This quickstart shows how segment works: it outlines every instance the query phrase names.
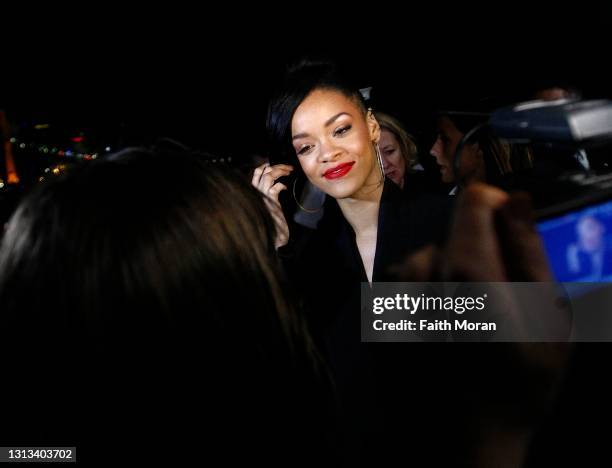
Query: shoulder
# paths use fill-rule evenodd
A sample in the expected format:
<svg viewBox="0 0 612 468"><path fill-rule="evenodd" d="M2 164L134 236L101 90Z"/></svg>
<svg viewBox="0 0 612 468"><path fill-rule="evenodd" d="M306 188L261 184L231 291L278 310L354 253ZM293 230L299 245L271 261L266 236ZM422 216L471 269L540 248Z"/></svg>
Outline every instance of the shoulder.
<svg viewBox="0 0 612 468"><path fill-rule="evenodd" d="M338 254L338 248L347 243L344 224L346 223L335 201L325 203L323 217L315 229L307 228L296 223L291 226L291 232L290 243L278 254L291 259L291 263L303 270L319 269L332 257L334 252Z"/></svg>
<svg viewBox="0 0 612 468"><path fill-rule="evenodd" d="M451 210L454 205L454 198L435 191L401 189L395 184L387 179L385 185L381 202L382 205L394 205L401 208L404 212L417 212L432 210L435 212L442 212Z"/></svg>
<svg viewBox="0 0 612 468"><path fill-rule="evenodd" d="M417 238L422 239L421 244L430 242L439 243L444 241L450 225L455 204L454 198L436 194L424 194L404 201L401 211L405 222L409 223L416 234Z"/></svg>
<svg viewBox="0 0 612 468"><path fill-rule="evenodd" d="M453 200L444 196L433 194L421 195L417 197L404 197L399 188L385 189L379 219L379 236L381 240L378 244L389 259L401 257L410 252L432 243L437 244L443 243L446 237L453 207Z"/></svg>

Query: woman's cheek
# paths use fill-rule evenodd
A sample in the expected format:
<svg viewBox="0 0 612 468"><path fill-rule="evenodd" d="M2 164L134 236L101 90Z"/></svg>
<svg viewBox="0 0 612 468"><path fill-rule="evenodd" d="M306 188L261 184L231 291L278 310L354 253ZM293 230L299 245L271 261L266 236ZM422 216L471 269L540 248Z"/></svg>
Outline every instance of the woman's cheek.
<svg viewBox="0 0 612 468"><path fill-rule="evenodd" d="M321 182L317 176L319 170L316 158L309 158L307 159L300 159L300 163L303 171L309 181L317 186Z"/></svg>

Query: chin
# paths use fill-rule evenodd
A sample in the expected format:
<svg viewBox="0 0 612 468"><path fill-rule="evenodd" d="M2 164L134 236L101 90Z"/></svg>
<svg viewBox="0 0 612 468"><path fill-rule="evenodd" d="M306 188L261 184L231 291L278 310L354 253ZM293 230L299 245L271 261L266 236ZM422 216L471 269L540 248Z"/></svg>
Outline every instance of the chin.
<svg viewBox="0 0 612 468"><path fill-rule="evenodd" d="M340 182L340 181L330 184L326 184L323 186L320 185L317 187L328 195L336 199L340 199L349 198L358 190L359 186L355 182L348 180Z"/></svg>
<svg viewBox="0 0 612 468"><path fill-rule="evenodd" d="M348 188L337 188L339 189L328 190L330 191L325 191L327 195L328 195L336 199L341 199L350 198L356 191L356 190Z"/></svg>

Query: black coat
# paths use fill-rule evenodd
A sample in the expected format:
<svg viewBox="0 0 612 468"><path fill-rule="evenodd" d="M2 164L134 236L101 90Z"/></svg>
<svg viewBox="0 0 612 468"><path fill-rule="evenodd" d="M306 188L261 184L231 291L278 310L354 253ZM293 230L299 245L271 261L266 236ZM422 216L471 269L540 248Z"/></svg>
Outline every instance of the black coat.
<svg viewBox="0 0 612 468"><path fill-rule="evenodd" d="M288 249L293 251L285 257L290 276L303 302L303 307L308 315L312 333L330 368L341 407L340 424L346 444L345 450L347 463L380 463L385 456L377 449L390 441L425 435L420 430L431 430L423 425L423 419L432 422L430 409L413 420L413 415L425 410L424 406L411 410L411 404L422 399L425 386L410 390L414 371L420 382L431 380L432 370L423 362L416 364L414 358L423 352L406 343L361 343L361 317L360 286L367 278L356 243L354 231L342 215L335 200L328 200L325 206L325 215L316 231L308 231ZM394 277L389 268L428 243L440 243L445 237L451 214L451 199L432 195L425 198L407 197L391 180L386 180L380 204L376 250L372 277L374 282L393 281ZM427 459L427 445L417 439L407 444L422 455L414 454L406 460ZM434 389L427 388L428 399L443 388L432 382ZM391 412L385 402L394 406ZM387 454L393 459L396 454ZM433 375L441 376L436 370Z"/></svg>

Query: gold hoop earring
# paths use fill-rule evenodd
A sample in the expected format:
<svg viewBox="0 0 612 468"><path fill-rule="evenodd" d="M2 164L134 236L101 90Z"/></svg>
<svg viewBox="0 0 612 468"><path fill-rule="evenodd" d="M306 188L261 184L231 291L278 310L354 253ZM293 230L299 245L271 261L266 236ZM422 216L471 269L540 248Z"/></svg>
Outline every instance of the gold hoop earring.
<svg viewBox="0 0 612 468"><path fill-rule="evenodd" d="M307 213L316 213L320 211L324 207L322 206L314 210L312 209L308 209L302 206L298 200L296 196L296 188L297 178L295 178L293 184L292 191L293 197L298 207L303 211Z"/></svg>
<svg viewBox="0 0 612 468"><path fill-rule="evenodd" d="M381 174L381 179L384 183L385 176L384 171L384 166L382 158L382 156L378 143L374 143L375 150L377 157Z"/></svg>

